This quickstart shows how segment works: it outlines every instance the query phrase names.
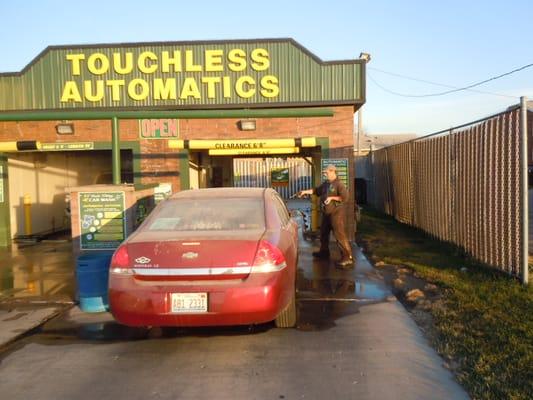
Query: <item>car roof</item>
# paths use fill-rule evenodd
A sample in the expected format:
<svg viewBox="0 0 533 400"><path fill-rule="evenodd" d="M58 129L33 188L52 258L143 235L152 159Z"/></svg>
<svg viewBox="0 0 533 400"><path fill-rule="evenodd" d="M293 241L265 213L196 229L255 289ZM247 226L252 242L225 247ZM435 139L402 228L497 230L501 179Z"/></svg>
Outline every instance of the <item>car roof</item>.
<svg viewBox="0 0 533 400"><path fill-rule="evenodd" d="M226 187L222 188L212 188L200 189L184 190L176 193L169 198L174 199L186 199L209 198L233 198L237 197L256 198L263 198L266 191L274 191L273 189L267 188L241 188Z"/></svg>

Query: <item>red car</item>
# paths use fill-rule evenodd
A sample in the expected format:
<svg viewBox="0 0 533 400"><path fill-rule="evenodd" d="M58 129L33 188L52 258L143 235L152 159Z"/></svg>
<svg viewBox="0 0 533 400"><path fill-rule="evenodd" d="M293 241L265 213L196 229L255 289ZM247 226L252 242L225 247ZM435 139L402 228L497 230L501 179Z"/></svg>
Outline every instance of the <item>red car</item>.
<svg viewBox="0 0 533 400"><path fill-rule="evenodd" d="M284 203L275 190L255 188L217 188L181 191L157 206L143 223L115 252L111 261L109 279L109 300L112 314L120 323L131 326L195 326L256 324L274 320L278 327L293 327L296 322L295 287L298 247L297 223L291 218Z"/></svg>

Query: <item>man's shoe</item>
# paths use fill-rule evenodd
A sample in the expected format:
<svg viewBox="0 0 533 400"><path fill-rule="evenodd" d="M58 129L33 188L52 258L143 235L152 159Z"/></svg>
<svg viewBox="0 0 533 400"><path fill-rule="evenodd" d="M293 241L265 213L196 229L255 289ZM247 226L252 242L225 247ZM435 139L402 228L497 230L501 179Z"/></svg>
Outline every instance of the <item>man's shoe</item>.
<svg viewBox="0 0 533 400"><path fill-rule="evenodd" d="M313 257L323 259L329 259L330 257L330 253L328 252L320 251L316 251L312 253Z"/></svg>
<svg viewBox="0 0 533 400"><path fill-rule="evenodd" d="M336 266L341 269L352 269L354 263L353 258L345 258L336 263Z"/></svg>

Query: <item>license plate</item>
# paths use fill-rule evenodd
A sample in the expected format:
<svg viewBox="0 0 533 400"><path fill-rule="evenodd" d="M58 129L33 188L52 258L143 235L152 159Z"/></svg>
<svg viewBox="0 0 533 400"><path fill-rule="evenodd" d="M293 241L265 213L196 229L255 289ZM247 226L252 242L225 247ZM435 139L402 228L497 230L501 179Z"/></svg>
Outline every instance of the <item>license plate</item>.
<svg viewBox="0 0 533 400"><path fill-rule="evenodd" d="M176 313L190 313L207 312L207 293L171 293L171 312Z"/></svg>

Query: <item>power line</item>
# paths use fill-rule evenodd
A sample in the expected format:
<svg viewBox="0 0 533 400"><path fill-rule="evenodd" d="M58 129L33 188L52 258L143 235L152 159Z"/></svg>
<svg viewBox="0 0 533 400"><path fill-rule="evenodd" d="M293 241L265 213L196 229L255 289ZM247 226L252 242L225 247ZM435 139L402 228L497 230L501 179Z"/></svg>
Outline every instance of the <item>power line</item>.
<svg viewBox="0 0 533 400"><path fill-rule="evenodd" d="M374 79L369 75L369 79L375 84L383 90L387 92L398 96L405 97L412 97L416 98L431 97L440 96L461 91L468 90L474 87L476 87L491 81L499 79L505 76L507 76L533 66L533 63L531 63L507 72L484 80L464 87L460 87L450 90L442 92L430 94L417 95L411 94L406 94L393 91L381 85ZM509 97L516 98L518 97L512 96L506 96Z"/></svg>
<svg viewBox="0 0 533 400"><path fill-rule="evenodd" d="M368 67L368 69L389 75L405 79L419 82L426 83L438 86L445 87L452 89L459 89L459 87L441 83L425 80L404 75L387 71L380 69L372 67ZM503 97L516 99L518 96L512 96L499 93L484 91L477 90L473 89L465 89L472 92L483 94L486 94ZM380 87L385 90L383 87L373 80L374 83ZM396 94L396 92L393 93Z"/></svg>

